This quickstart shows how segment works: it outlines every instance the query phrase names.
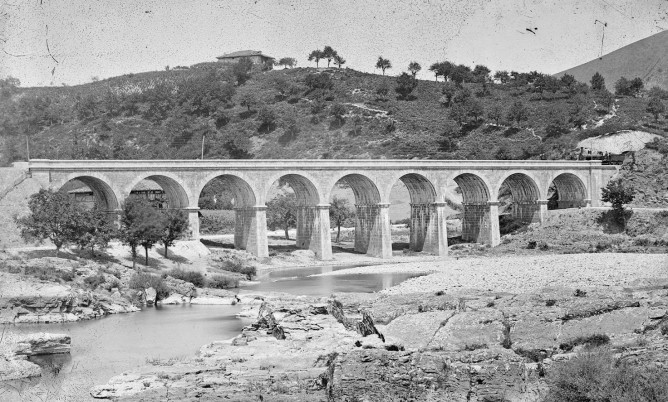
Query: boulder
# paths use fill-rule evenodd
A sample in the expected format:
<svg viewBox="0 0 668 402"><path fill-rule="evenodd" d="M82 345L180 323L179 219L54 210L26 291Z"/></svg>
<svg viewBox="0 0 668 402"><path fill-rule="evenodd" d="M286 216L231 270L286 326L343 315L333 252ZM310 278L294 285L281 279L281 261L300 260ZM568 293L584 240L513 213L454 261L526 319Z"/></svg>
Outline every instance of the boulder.
<svg viewBox="0 0 668 402"><path fill-rule="evenodd" d="M16 359L5 359L0 357L0 381L18 380L19 379L33 377L37 377L41 375L41 368L37 365L26 360Z"/></svg>
<svg viewBox="0 0 668 402"><path fill-rule="evenodd" d="M168 276L164 280L165 286L170 290L170 294L175 293L179 294L187 298L189 298L197 296L197 288L192 283L188 282Z"/></svg>
<svg viewBox="0 0 668 402"><path fill-rule="evenodd" d="M151 287L150 287L145 290L146 299L146 303L147 305L151 305L155 304L157 296L157 293L155 289Z"/></svg>
<svg viewBox="0 0 668 402"><path fill-rule="evenodd" d="M29 334L17 339L14 349L14 354L29 356L38 355L55 354L70 353L71 341L70 336L63 334L39 333L34 334Z"/></svg>

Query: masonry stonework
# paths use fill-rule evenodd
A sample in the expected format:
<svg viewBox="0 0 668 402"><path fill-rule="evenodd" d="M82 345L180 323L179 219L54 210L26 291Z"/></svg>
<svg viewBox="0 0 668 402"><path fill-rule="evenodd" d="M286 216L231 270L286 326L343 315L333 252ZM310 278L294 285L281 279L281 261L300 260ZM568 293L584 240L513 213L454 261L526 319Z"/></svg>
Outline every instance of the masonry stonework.
<svg viewBox="0 0 668 402"><path fill-rule="evenodd" d="M449 190L453 182L461 194L462 239L496 246L500 243L499 222L500 198L511 207L502 207L502 213L508 213L525 222L542 222L547 214L547 199L556 188L557 208L600 206L600 189L616 172L615 166L602 166L599 161L500 161L366 160L142 160L135 161L105 160L66 161L62 160L31 160L28 172L45 188L59 189L70 180L80 180L90 187L100 205L110 211L117 211L137 183L145 179L153 180L164 189L170 208L187 210L192 238L199 238L198 199L204 185L221 176L240 202L235 209L235 247L246 250L259 257L268 257L266 217L266 204L272 183L280 179L289 183L301 205L297 214L297 247L312 250L318 258L328 259L332 257L329 217L329 204L332 191L337 182L345 182L353 189L357 214L354 250L383 258L392 257L389 211L391 189L400 180L407 187L411 200L410 249L442 255L447 255L446 201L451 202Z"/></svg>

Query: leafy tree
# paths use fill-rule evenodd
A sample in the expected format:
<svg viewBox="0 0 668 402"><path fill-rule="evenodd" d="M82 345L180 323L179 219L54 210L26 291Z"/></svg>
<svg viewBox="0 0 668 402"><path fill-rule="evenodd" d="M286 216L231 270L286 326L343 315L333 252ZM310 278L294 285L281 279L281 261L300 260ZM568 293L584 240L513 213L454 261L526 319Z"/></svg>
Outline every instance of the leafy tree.
<svg viewBox="0 0 668 402"><path fill-rule="evenodd" d="M568 133L569 129L564 116L563 113L555 112L552 118L549 122L545 129L546 138L555 138L559 137L563 134Z"/></svg>
<svg viewBox="0 0 668 402"><path fill-rule="evenodd" d="M620 77L620 78L615 84L615 94L620 95L637 96L644 86L644 84L641 78L637 77L631 80L624 77Z"/></svg>
<svg viewBox="0 0 668 402"><path fill-rule="evenodd" d="M336 54L334 57L334 62L338 67L339 68L346 63L346 60L342 57L340 55Z"/></svg>
<svg viewBox="0 0 668 402"><path fill-rule="evenodd" d="M569 74L564 74L561 78L560 80L562 84L566 87L570 88L571 87L577 82L574 76Z"/></svg>
<svg viewBox="0 0 668 402"><path fill-rule="evenodd" d="M270 131L274 128L277 117L275 112L269 107L265 105L260 108L257 115L257 119L261 122L260 130L266 130Z"/></svg>
<svg viewBox="0 0 668 402"><path fill-rule="evenodd" d="M449 76L451 80L461 87L462 82L467 82L471 80L472 74L471 70L468 66L464 65L458 65L452 69Z"/></svg>
<svg viewBox="0 0 668 402"><path fill-rule="evenodd" d="M664 100L668 99L668 91L657 86L653 86L648 92L648 94L647 94L649 98L659 98L663 100Z"/></svg>
<svg viewBox="0 0 668 402"><path fill-rule="evenodd" d="M502 70L500 71L495 72L494 77L494 78L499 80L502 84L505 84L509 82L510 80L510 76L507 70Z"/></svg>
<svg viewBox="0 0 668 402"><path fill-rule="evenodd" d="M623 229L626 229L627 212L625 209L625 205L633 201L636 192L633 186L627 186L622 178L618 178L608 182L606 186L601 189L602 193L601 199L602 201L611 203L616 220L621 224Z"/></svg>
<svg viewBox="0 0 668 402"><path fill-rule="evenodd" d="M328 64L327 66L329 67L332 60L333 59L338 55L336 51L330 46L325 46L322 52L322 58L328 59L327 60Z"/></svg>
<svg viewBox="0 0 668 402"><path fill-rule="evenodd" d="M451 74L455 67L453 64L447 61L442 62L438 62L431 65L429 69L430 71L434 72L436 81L437 81L439 76L442 76L447 82L447 79Z"/></svg>
<svg viewBox="0 0 668 402"><path fill-rule="evenodd" d="M461 103L453 103L451 107L450 106L449 117L450 119L456 121L461 126L466 120L468 116L468 112L465 106Z"/></svg>
<svg viewBox="0 0 668 402"><path fill-rule="evenodd" d="M330 75L326 73L321 73L319 74L309 74L305 77L304 82L311 90L320 89L327 90L331 90L334 85Z"/></svg>
<svg viewBox="0 0 668 402"><path fill-rule="evenodd" d="M346 110L345 106L339 103L334 103L330 108L329 114L334 119L334 123L339 126L343 125L345 121L344 116L346 114L347 110Z"/></svg>
<svg viewBox="0 0 668 402"><path fill-rule="evenodd" d="M278 195L267 203L267 209L266 213L267 219L267 225L270 230L275 230L280 227L284 229L285 239L289 241L289 228L296 226L297 201L294 193L289 193L283 192Z"/></svg>
<svg viewBox="0 0 668 402"><path fill-rule="evenodd" d="M239 97L239 103L241 106L245 106L249 112L250 112L253 107L257 106L258 102L259 103L255 95L252 91L248 90L243 92L242 92Z"/></svg>
<svg viewBox="0 0 668 402"><path fill-rule="evenodd" d="M495 121L495 124L498 126L501 119L503 118L504 114L504 110L498 102L494 102L496 103L488 110L487 115L488 118Z"/></svg>
<svg viewBox="0 0 668 402"><path fill-rule="evenodd" d="M636 96L642 91L644 87L644 83L642 79L640 77L636 77L630 81L629 89L630 89L632 96Z"/></svg>
<svg viewBox="0 0 668 402"><path fill-rule="evenodd" d="M397 78L397 85L395 90L399 95L401 99L408 99L408 97L415 88L417 87L418 83L417 79L410 75L404 72Z"/></svg>
<svg viewBox="0 0 668 402"><path fill-rule="evenodd" d="M473 76L477 82L483 83L487 81L491 72L491 70L487 67L483 65L476 65L473 70L472 73Z"/></svg>
<svg viewBox="0 0 668 402"><path fill-rule="evenodd" d="M81 211L75 201L64 191L55 192L50 189L41 189L36 193L31 195L28 202L29 214L16 219L16 223L21 230L21 237L27 241L36 241L40 243L48 239L56 246L56 257L64 245L70 244L76 240L78 235L78 221Z"/></svg>
<svg viewBox="0 0 668 402"><path fill-rule="evenodd" d="M443 96L440 101L443 104L447 107L449 107L452 101L454 96L457 92L457 85L452 82L445 82L441 88L441 92Z"/></svg>
<svg viewBox="0 0 668 402"><path fill-rule="evenodd" d="M352 219L355 215L355 211L350 205L349 200L342 198L334 197L330 204L329 210L330 220L333 226L337 228L337 236L335 241L338 243L340 239L341 226L345 224L348 220Z"/></svg>
<svg viewBox="0 0 668 402"><path fill-rule="evenodd" d="M471 98L464 103L467 111L467 115L473 118L476 123L484 114L484 107L480 101L476 99Z"/></svg>
<svg viewBox="0 0 668 402"><path fill-rule="evenodd" d="M382 81L376 89L376 93L382 101L383 100L387 100L387 96L390 90L390 88L386 81Z"/></svg>
<svg viewBox="0 0 668 402"><path fill-rule="evenodd" d="M605 89L605 81L603 76L598 72L597 72L592 76L591 81L591 89L595 91L597 90L601 90Z"/></svg>
<svg viewBox="0 0 668 402"><path fill-rule="evenodd" d="M510 107L508 111L507 118L511 121L515 121L519 127L522 121L528 120L528 110L524 104L520 101L515 101Z"/></svg>
<svg viewBox="0 0 668 402"><path fill-rule="evenodd" d="M284 67L284 69L289 67L292 68L297 65L297 60L294 58L288 57L284 57L279 60L277 64Z"/></svg>
<svg viewBox="0 0 668 402"><path fill-rule="evenodd" d="M596 98L598 102L608 110L610 110L610 109L614 103L615 98L614 97L608 90L600 90L595 93Z"/></svg>
<svg viewBox="0 0 668 402"><path fill-rule="evenodd" d="M664 113L665 111L665 106L661 100L661 99L657 97L654 97L649 100L646 110L654 116L656 122L658 119L659 114Z"/></svg>
<svg viewBox="0 0 668 402"><path fill-rule="evenodd" d="M252 61L248 58L242 58L236 63L232 67L232 72L236 80L238 85L242 85L250 79L253 65Z"/></svg>
<svg viewBox="0 0 668 402"><path fill-rule="evenodd" d="M412 62L410 62L408 66L408 69L414 78L415 78L417 73L422 69L421 65L418 62L414 61Z"/></svg>
<svg viewBox="0 0 668 402"><path fill-rule="evenodd" d="M381 69L384 76L386 69L388 69L393 68L389 59L385 59L381 56L379 56L376 64L375 67Z"/></svg>
<svg viewBox="0 0 668 402"><path fill-rule="evenodd" d="M162 212L162 221L163 231L159 241L164 245L164 254L165 258L168 258L168 247L174 244L174 241L188 233L189 227L189 221L188 216L183 210L167 209Z"/></svg>
<svg viewBox="0 0 668 402"><path fill-rule="evenodd" d="M429 71L433 72L435 76L435 81L438 81L438 78L440 74L439 67L439 63L434 63L429 67Z"/></svg>
<svg viewBox="0 0 668 402"><path fill-rule="evenodd" d="M80 210L79 214L77 218L76 243L81 248L89 248L92 255L95 255L95 248L102 249L108 247L109 242L117 236L117 229L113 219L107 212L96 207L89 210Z"/></svg>
<svg viewBox="0 0 668 402"><path fill-rule="evenodd" d="M119 230L119 238L122 243L130 247L133 261L133 268L136 267L137 250L140 245L145 248L145 262L148 266L148 249L158 242L163 233L162 218L149 201L142 197L131 196L124 202L121 217L121 226Z"/></svg>
<svg viewBox="0 0 668 402"><path fill-rule="evenodd" d="M308 59L308 61L314 61L317 63L316 64L317 69L319 65L319 61L324 58L325 58L325 56L321 50L314 50L309 54Z"/></svg>

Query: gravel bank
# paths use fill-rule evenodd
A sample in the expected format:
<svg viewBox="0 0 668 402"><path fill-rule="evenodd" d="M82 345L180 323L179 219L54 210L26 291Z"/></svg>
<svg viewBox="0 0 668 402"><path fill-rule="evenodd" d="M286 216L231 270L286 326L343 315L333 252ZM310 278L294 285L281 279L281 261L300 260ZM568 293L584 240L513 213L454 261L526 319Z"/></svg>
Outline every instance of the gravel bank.
<svg viewBox="0 0 668 402"><path fill-rule="evenodd" d="M403 294L444 290L477 289L489 291L518 293L534 291L549 286L587 287L596 286L625 286L641 278L668 278L668 254L627 254L601 253L599 254L564 254L533 256L483 257L454 259L449 258L431 262L421 262L362 267L336 271L322 275L338 275L372 273L432 273L432 274L408 280L382 292L390 294Z"/></svg>

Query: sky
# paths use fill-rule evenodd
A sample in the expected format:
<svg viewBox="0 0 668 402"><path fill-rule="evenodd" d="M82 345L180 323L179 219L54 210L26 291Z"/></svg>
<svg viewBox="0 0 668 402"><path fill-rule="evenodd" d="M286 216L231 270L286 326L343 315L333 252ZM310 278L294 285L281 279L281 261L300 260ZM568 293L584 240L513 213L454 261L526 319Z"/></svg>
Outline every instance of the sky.
<svg viewBox="0 0 668 402"><path fill-rule="evenodd" d="M330 45L347 60L346 66L362 71L376 72L374 65L379 56L389 59L393 66L386 74L399 75L414 60L424 67L418 78L432 79L427 66L437 61L447 60L471 66L483 64L494 70L540 71L546 73L557 73L668 28L668 1L658 0L362 0L0 0L0 78L8 76L18 77L23 86L74 85L119 75L216 60L216 56L233 51L249 49L260 50L273 57L295 57L300 67L315 65L306 59L310 51Z"/></svg>

